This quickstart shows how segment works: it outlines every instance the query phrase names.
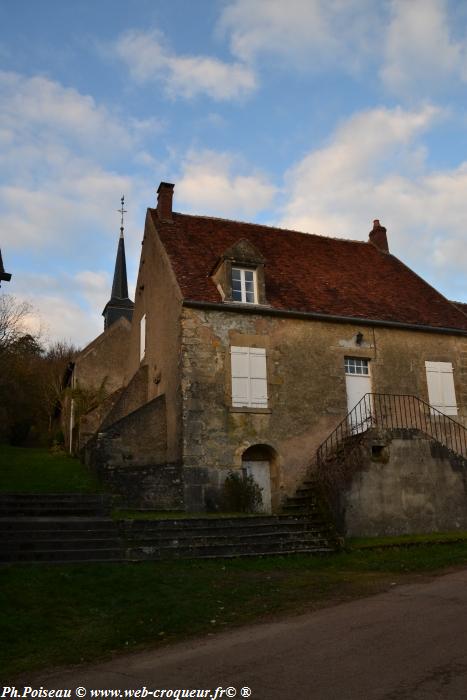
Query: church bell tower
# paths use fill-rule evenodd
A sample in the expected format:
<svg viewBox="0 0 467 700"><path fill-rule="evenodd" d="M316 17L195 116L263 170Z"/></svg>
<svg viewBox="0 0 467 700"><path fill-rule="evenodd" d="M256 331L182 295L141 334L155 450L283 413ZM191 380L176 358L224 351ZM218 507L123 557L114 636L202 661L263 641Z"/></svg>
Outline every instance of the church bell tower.
<svg viewBox="0 0 467 700"><path fill-rule="evenodd" d="M103 311L104 321L104 331L122 316L131 322L134 306L134 302L129 299L128 292L125 251L124 238L124 208L124 196L121 197L121 209L117 211L121 212L121 220L120 235L118 245L111 295L110 299L107 303Z"/></svg>

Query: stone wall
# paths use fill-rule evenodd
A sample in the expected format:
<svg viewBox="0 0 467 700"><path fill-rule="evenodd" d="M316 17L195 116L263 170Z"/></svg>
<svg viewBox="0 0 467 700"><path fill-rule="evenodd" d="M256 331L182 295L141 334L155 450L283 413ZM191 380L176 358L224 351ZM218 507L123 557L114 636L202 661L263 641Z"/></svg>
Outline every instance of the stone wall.
<svg viewBox="0 0 467 700"><path fill-rule="evenodd" d="M348 489L343 495L341 504L345 535L349 537L358 536L376 536L463 530L467 530L467 461L455 457L439 444L414 431L388 431L376 436L370 432L360 448L361 469L355 474ZM382 448L373 454L375 444Z"/></svg>
<svg viewBox="0 0 467 700"><path fill-rule="evenodd" d="M148 401L148 370L147 366L142 366L137 371L128 384L120 394L113 406L104 419L101 426L101 430L105 430L142 406Z"/></svg>
<svg viewBox="0 0 467 700"><path fill-rule="evenodd" d="M216 488L216 480L212 481L206 467L224 472L242 467L242 453L252 445L261 444L271 446L277 455L276 503L294 492L312 463L317 448L347 414L347 402L344 365L345 355L370 359L373 392L414 394L428 401L425 360L452 362L459 412L457 420L465 422L467 406L467 339L459 336L399 329L274 317L259 313L240 313L183 308L182 320L183 464L188 469L193 469L193 489L200 497L207 490ZM230 349L232 345L266 348L269 402L267 409L233 408L231 398ZM362 333L361 343L357 343L357 333Z"/></svg>
<svg viewBox="0 0 467 700"><path fill-rule="evenodd" d="M121 506L126 507L178 510L183 508L183 484L181 463L167 462L167 431L165 397L159 396L110 426L87 443L85 450L85 462L97 472L100 479L112 487L122 497Z"/></svg>

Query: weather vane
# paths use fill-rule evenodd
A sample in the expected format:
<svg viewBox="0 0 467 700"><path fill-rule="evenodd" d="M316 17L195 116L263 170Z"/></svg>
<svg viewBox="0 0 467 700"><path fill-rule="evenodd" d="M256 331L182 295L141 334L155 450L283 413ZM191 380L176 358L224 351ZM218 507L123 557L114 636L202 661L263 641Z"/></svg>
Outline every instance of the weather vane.
<svg viewBox="0 0 467 700"><path fill-rule="evenodd" d="M121 215L121 226L120 228L121 236L123 236L124 224L124 213L127 213L127 210L124 209L124 195L122 195L121 200L121 209L117 210Z"/></svg>

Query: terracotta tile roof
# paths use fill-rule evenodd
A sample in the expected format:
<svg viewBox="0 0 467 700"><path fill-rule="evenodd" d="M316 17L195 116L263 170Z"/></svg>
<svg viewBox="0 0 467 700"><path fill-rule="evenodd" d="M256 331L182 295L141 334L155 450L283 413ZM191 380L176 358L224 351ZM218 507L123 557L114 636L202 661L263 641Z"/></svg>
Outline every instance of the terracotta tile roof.
<svg viewBox="0 0 467 700"><path fill-rule="evenodd" d="M184 298L191 300L217 303L221 301L219 293L209 275L223 252L243 237L248 239L266 259L265 274L267 300L274 309L310 312L332 315L467 330L467 317L455 306L396 258L380 251L371 243L333 238L235 221L173 213L173 222L161 222L155 210L149 210L162 241L170 258Z"/></svg>
<svg viewBox="0 0 467 700"><path fill-rule="evenodd" d="M455 305L458 308L465 314L467 314L467 303L455 301L450 302Z"/></svg>

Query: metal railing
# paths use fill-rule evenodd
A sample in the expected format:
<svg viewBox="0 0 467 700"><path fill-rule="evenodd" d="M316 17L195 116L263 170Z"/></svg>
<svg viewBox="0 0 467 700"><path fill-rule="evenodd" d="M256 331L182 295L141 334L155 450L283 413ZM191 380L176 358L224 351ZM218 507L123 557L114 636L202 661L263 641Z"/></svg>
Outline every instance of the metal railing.
<svg viewBox="0 0 467 700"><path fill-rule="evenodd" d="M323 469L327 463L336 459L342 460L359 444L364 433L371 428L386 430L402 429L409 430L417 430L449 449L453 453L467 460L467 428L416 396L409 395L369 393L363 397L319 447L316 454L318 469Z"/></svg>

